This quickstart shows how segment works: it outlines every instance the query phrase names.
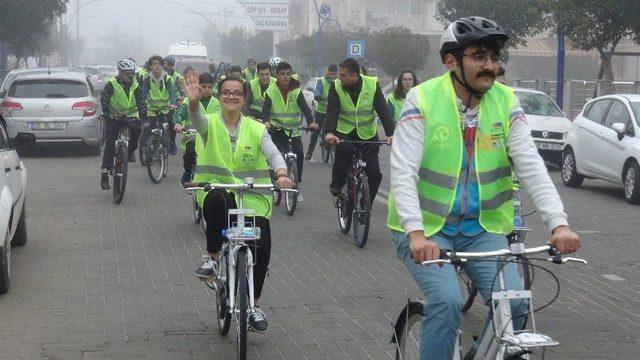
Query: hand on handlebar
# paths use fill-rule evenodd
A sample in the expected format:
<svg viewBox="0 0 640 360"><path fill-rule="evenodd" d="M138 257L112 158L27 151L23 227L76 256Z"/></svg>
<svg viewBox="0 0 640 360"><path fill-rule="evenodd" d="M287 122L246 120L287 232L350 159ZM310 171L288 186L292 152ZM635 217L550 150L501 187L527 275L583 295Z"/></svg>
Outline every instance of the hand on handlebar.
<svg viewBox="0 0 640 360"><path fill-rule="evenodd" d="M392 144L393 140L393 136L389 136L386 140L387 143L390 147Z"/></svg>
<svg viewBox="0 0 640 360"><path fill-rule="evenodd" d="M581 241L580 237L567 226L559 226L554 229L548 243L556 247L560 254L569 254L574 252L578 250L581 245Z"/></svg>
<svg viewBox="0 0 640 360"><path fill-rule="evenodd" d="M332 133L327 133L327 135L325 137L326 142L331 145L335 145L339 143L340 141L340 140L337 136Z"/></svg>
<svg viewBox="0 0 640 360"><path fill-rule="evenodd" d="M313 122L309 124L308 127L314 131L320 130L319 129L319 125L317 123Z"/></svg>
<svg viewBox="0 0 640 360"><path fill-rule="evenodd" d="M285 176L280 176L276 181L276 186L282 189L292 189L294 186L293 182L289 178Z"/></svg>
<svg viewBox="0 0 640 360"><path fill-rule="evenodd" d="M176 133L182 133L183 129L183 126L180 124L175 124L174 129Z"/></svg>
<svg viewBox="0 0 640 360"><path fill-rule="evenodd" d="M263 123L268 131L269 130L271 129L271 123L268 121L267 121Z"/></svg>
<svg viewBox="0 0 640 360"><path fill-rule="evenodd" d="M437 243L427 240L425 236L423 231L414 231L408 234L409 242L409 248L410 254L414 261L414 262L419 264L424 261L435 260L440 258L440 249Z"/></svg>

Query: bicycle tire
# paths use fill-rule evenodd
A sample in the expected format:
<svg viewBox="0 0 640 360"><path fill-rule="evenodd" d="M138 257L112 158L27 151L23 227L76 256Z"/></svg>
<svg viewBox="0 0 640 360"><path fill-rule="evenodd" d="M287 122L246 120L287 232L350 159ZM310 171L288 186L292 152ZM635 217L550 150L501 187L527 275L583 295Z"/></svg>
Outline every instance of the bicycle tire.
<svg viewBox="0 0 640 360"><path fill-rule="evenodd" d="M350 181L347 181L347 192L341 196L341 197L338 201L338 222L340 230L343 234L347 234L351 227L352 218L351 214L352 212L351 197L350 192L348 189L350 186Z"/></svg>
<svg viewBox="0 0 640 360"><path fill-rule="evenodd" d="M247 358L248 309L247 270L247 256L246 249L242 249L237 252L237 264L236 273L237 285L236 289L237 315L236 322L237 344L237 349L238 359L243 360Z"/></svg>
<svg viewBox="0 0 640 360"><path fill-rule="evenodd" d="M194 192L192 195L192 213L194 220L195 224L199 224L201 222L202 218L202 212L198 205L195 194Z"/></svg>
<svg viewBox="0 0 640 360"><path fill-rule="evenodd" d="M466 275L461 267L456 267L456 273L457 273L461 291L461 295L464 302L461 309L461 313L467 313L473 304L477 295L477 289Z"/></svg>
<svg viewBox="0 0 640 360"><path fill-rule="evenodd" d="M423 311L424 307L422 303L414 301L410 301L402 310L395 324L394 335L392 342L396 344L396 360L407 360L420 359L420 351L419 347L421 336L421 325L423 317Z"/></svg>
<svg viewBox="0 0 640 360"><path fill-rule="evenodd" d="M227 303L228 299L227 292L229 288L228 285L228 276L226 276L224 282L219 279L221 278L216 278L216 315L218 327L219 331L222 336L226 336L229 332L231 321L231 314ZM221 261L226 261L226 257L221 257ZM225 267L227 269L229 268Z"/></svg>
<svg viewBox="0 0 640 360"><path fill-rule="evenodd" d="M361 174L356 189L356 194L354 197L355 201L354 206L354 211L352 212L353 236L356 246L362 248L365 246L368 239L370 225L371 209L371 202L369 190L368 180L365 174Z"/></svg>
<svg viewBox="0 0 640 360"><path fill-rule="evenodd" d="M288 215L294 215L297 205L297 200L298 196L297 193L289 192L284 192L284 198L286 211ZM293 183L293 188L297 190L298 182L297 180L298 176L298 171L296 161L294 158L289 158L287 161L287 173L289 178Z"/></svg>
<svg viewBox="0 0 640 360"><path fill-rule="evenodd" d="M128 168L128 150L127 146L123 145L118 145L115 158L113 170L113 200L115 204L120 204L124 196L125 191L126 187Z"/></svg>
<svg viewBox="0 0 640 360"><path fill-rule="evenodd" d="M170 145L170 139L168 133L168 129L165 125L163 128L164 129L162 134L163 144L163 150L162 154L163 166L162 177L166 177L168 172L168 164Z"/></svg>
<svg viewBox="0 0 640 360"><path fill-rule="evenodd" d="M330 159L330 156L331 148L327 143L323 141L320 145L321 148L322 160L324 163L328 163Z"/></svg>
<svg viewBox="0 0 640 360"><path fill-rule="evenodd" d="M148 141L149 133L147 128L143 128L142 132L140 136L138 147L138 153L141 165L142 166L147 166L147 152L146 145Z"/></svg>
<svg viewBox="0 0 640 360"><path fill-rule="evenodd" d="M162 144L162 140L158 135L152 134L148 139L146 144L147 160L147 170L149 177L154 184L160 183L163 177L165 163L164 156L164 147Z"/></svg>

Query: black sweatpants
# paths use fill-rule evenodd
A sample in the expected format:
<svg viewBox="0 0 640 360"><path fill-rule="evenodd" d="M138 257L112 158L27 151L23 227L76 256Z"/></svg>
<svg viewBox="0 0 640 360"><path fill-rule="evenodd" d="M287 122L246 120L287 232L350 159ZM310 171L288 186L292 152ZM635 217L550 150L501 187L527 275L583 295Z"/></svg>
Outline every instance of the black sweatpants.
<svg viewBox="0 0 640 360"><path fill-rule="evenodd" d="M319 130L311 133L309 145L306 153L310 156L312 155L315 149L317 143L318 137L322 134L324 134L323 130L326 114L315 111L314 116L314 120L319 124Z"/></svg>
<svg viewBox="0 0 640 360"><path fill-rule="evenodd" d="M195 148L195 141L187 141L185 145L186 145L185 151L183 155L183 167L185 171L190 171L195 169L196 162L197 160L197 156Z"/></svg>
<svg viewBox="0 0 640 360"><path fill-rule="evenodd" d="M304 161L304 151L302 142L300 136L292 138L292 152L296 155L297 161L298 177L297 182L300 183L302 182L302 177ZM282 151L282 150L286 145L288 141L288 138L284 131L278 130L272 130L270 134L274 143L278 149Z"/></svg>
<svg viewBox="0 0 640 360"><path fill-rule="evenodd" d="M228 210L236 207L234 196L226 191L219 189L214 189L207 194L204 200L203 209L206 226L207 252L212 253L219 253L226 238L221 235L222 229L226 229L228 224L227 222ZM255 298L260 298L268 267L270 260L271 244L270 229L270 223L268 219L259 216L255 218L256 224L261 230L261 238L256 242L256 246L251 246L255 264L254 269L254 282ZM236 221L235 216L233 216L231 221Z"/></svg>
<svg viewBox="0 0 640 360"><path fill-rule="evenodd" d="M336 148L336 152L332 170L332 180L329 188L336 190L340 189L346 184L346 176L348 169L352 162L353 155L356 147L362 149L362 153L363 159L366 163L365 172L368 178L368 182L370 189L370 197L372 206L382 179L382 174L380 170L378 154L380 145L376 144L363 144L339 143ZM338 135L343 140L362 141L354 133L347 135ZM373 138L367 140L374 141L378 141L378 135Z"/></svg>

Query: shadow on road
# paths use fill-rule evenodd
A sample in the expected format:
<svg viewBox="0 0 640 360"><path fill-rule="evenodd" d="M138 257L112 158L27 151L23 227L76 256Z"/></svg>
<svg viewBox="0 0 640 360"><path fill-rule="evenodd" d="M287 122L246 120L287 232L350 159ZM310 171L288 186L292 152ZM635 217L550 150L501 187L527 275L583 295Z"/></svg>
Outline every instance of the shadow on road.
<svg viewBox="0 0 640 360"><path fill-rule="evenodd" d="M55 145L45 144L39 144L41 145L36 145L24 147L19 147L17 150L21 158L47 158L70 157L99 157L89 147L81 145L59 144Z"/></svg>

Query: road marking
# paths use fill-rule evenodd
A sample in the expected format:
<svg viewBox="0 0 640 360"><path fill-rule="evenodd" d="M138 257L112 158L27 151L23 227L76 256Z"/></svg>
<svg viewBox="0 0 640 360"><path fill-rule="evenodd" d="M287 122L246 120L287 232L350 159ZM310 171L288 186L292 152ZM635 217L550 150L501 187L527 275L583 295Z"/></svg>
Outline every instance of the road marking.
<svg viewBox="0 0 640 360"><path fill-rule="evenodd" d="M609 275L601 275L605 278L612 281L625 281L627 280L619 276L611 274L607 274Z"/></svg>
<svg viewBox="0 0 640 360"><path fill-rule="evenodd" d="M378 189L378 193L375 199L375 200L384 204L386 204L388 203L388 199L389 193L388 191L382 189ZM379 195L381 194L385 195L383 196Z"/></svg>
<svg viewBox="0 0 640 360"><path fill-rule="evenodd" d="M375 199L375 200L384 204L387 204L388 203L387 199L386 199L383 197L379 195L377 195Z"/></svg>
<svg viewBox="0 0 640 360"><path fill-rule="evenodd" d="M598 234L602 233L600 231L588 230L576 230L577 233L586 234Z"/></svg>

